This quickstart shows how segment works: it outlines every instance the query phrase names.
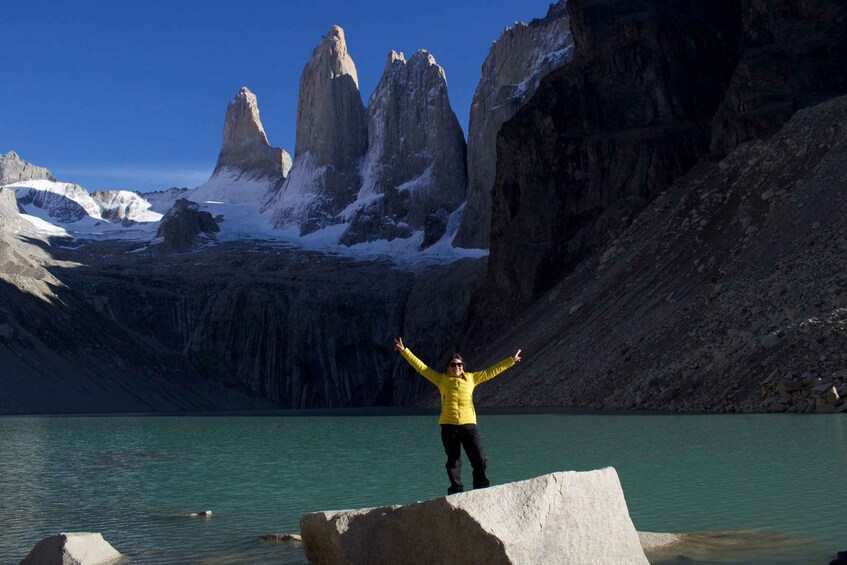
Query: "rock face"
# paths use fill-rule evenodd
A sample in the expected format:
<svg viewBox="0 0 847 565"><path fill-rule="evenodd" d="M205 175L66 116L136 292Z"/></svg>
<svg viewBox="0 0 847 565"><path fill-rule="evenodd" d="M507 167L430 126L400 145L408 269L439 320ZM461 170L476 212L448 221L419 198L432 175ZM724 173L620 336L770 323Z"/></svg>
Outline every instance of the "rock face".
<svg viewBox="0 0 847 565"><path fill-rule="evenodd" d="M35 166L21 159L13 150L5 154L0 154L0 185L10 184L23 181L36 180L46 180L53 181L55 180L49 170L45 168Z"/></svg>
<svg viewBox="0 0 847 565"><path fill-rule="evenodd" d="M214 237L214 234L221 230L210 213L205 211L200 211L197 203L184 199L179 199L161 220L156 236L164 240L155 247L160 253L177 252L186 252L202 240Z"/></svg>
<svg viewBox="0 0 847 565"><path fill-rule="evenodd" d="M90 270L69 270L61 275L64 283L72 289L85 289L86 295L112 323L148 338L147 347L182 367L192 367L197 374L216 382L230 382L258 396L291 408L389 405L391 401L391 371L397 357L390 344L403 322L413 274L396 270L390 263L358 261L276 246L263 247L249 241L217 244L181 254L118 253L101 258L102 245L62 250L66 255L96 266ZM206 383L198 381L196 386L202 390Z"/></svg>
<svg viewBox="0 0 847 565"><path fill-rule="evenodd" d="M847 59L847 6L838 0L743 0L742 4L744 25L740 57L723 102L714 119L712 148L715 152L726 153L746 140L767 137L776 132L786 120L798 110L847 92L847 75L843 72Z"/></svg>
<svg viewBox="0 0 847 565"><path fill-rule="evenodd" d="M782 264L778 277L819 288L794 267L797 261L819 261L788 242L810 238L784 210L765 241L755 218L789 192L806 206L800 214L809 225L839 225L837 199L821 209L806 183L831 196L841 178L840 129L832 129L822 115L837 115L831 106L819 105L773 145L740 145L716 167L720 155L709 154L720 131L747 132L744 110L731 128L715 126L731 102L746 60L761 52L750 37L774 37L770 53L781 40L794 45L777 71L752 74L746 90L758 92L763 103L772 83L778 100L795 85L810 84L800 46L820 42L815 68L845 67L841 36L832 36L843 3L796 4L781 2L658 3L573 0L569 5L576 50L573 62L547 76L530 102L499 131L489 272L473 303L463 333L489 357L484 342L502 334L503 321L518 327L528 303L537 319L521 336L534 335L539 351L526 371L538 378L496 384L480 394L494 404L521 397L521 403L549 403L554 396L565 404L653 407L675 410L748 410L801 411L830 410L825 398L806 390L782 396L773 390L786 376L837 371L839 363L814 353L803 337L779 330L787 315L791 320L812 309L791 292L793 305L775 322L761 312L782 310L786 296L752 311L745 301L728 300L720 332L713 302L726 295L721 280L746 281L732 286L754 303L763 297L742 290L762 284L752 265L769 271ZM685 200L686 229L703 230L684 242L667 226L669 211L689 193L705 198L700 204ZM654 247L633 259L626 239L619 238L635 219ZM676 200L654 203L641 224L644 207L676 182ZM830 312L823 327L804 326L812 333L836 331L838 314ZM612 266L627 266L595 281L587 273L599 263L601 271ZM801 123L818 124L819 150ZM625 392L617 384L623 375L640 375ZM750 370L767 365L768 383ZM779 258L773 257L777 239L787 246ZM829 248L812 238L816 256ZM760 115L777 116L773 109L765 104ZM750 241L751 249L738 248L739 239ZM689 253L695 241L700 248L700 256ZM808 215L811 202L821 218ZM819 173L825 161L831 178ZM667 262L659 261L658 252L667 251ZM693 273L681 267L690 259ZM779 39L780 30L795 30ZM832 153L821 162L823 149ZM709 322L692 315L700 311Z"/></svg>
<svg viewBox="0 0 847 565"><path fill-rule="evenodd" d="M435 267L419 275L398 269L389 262L359 261L248 241L192 247L190 234L200 230L200 219L190 203L184 203L162 222L165 242L148 248L136 242L99 241L42 248L22 240L38 236L25 231L29 223L19 216L13 190L1 189L0 198L0 363L8 370L0 372L0 413L25 413L227 409L367 406L406 403L427 385L418 375L394 373L398 355L391 348L392 339L402 327L421 351L441 353L452 349L458 320L453 310L469 300L468 281L477 281L482 271L474 262ZM160 253L160 249L180 250L176 253Z"/></svg>
<svg viewBox="0 0 847 565"><path fill-rule="evenodd" d="M26 244L20 241L21 237L31 240L44 240L28 221L19 216L15 190L0 186L0 280L23 290L27 287L34 291L36 286L38 294L49 292L47 283L57 284L58 282L43 265L43 261L48 255L35 246Z"/></svg>
<svg viewBox="0 0 847 565"><path fill-rule="evenodd" d="M366 111L359 92L356 68L348 52L343 29L334 25L314 51L301 76L298 106L295 151L295 165L276 199L269 205L276 226L298 224L303 235L340 221L338 214L354 201L360 183L359 168L368 144Z"/></svg>
<svg viewBox="0 0 847 565"><path fill-rule="evenodd" d="M442 266L436 266L416 275L407 299L400 334L408 345L421 353L425 362L434 367L445 367L449 356L456 351L460 342L461 314L467 310L474 290L479 287L486 271L486 259L464 260ZM395 355L390 379L391 387L390 391L391 405L401 405L406 404L427 389L432 389L433 385L414 371L402 357ZM474 360L468 359L469 367L478 366Z"/></svg>
<svg viewBox="0 0 847 565"><path fill-rule="evenodd" d="M40 540L20 565L105 565L116 562L123 556L105 540L100 533L63 533Z"/></svg>
<svg viewBox="0 0 847 565"><path fill-rule="evenodd" d="M501 128L498 140L498 171L493 190L491 248L488 277L480 294L484 312L477 312L476 318L489 318L496 325L492 311L529 302L566 274L601 238L609 226L636 213L709 152L712 118L721 102L735 64L740 24L740 8L736 0L703 3L695 0L664 3L648 0L625 1L573 0L568 3L575 46L574 61L545 77L531 101Z"/></svg>
<svg viewBox="0 0 847 565"><path fill-rule="evenodd" d="M447 217L464 201L466 184L465 163L466 148L463 133L449 102L444 71L427 51L419 50L406 61L402 53L391 52L382 78L370 99L368 110L368 151L364 162L362 184L357 200L345 213L351 224L341 240L347 245L366 241L410 236L416 231L429 230L429 240L436 240L445 232Z"/></svg>
<svg viewBox="0 0 847 565"><path fill-rule="evenodd" d="M400 563L419 564L444 563L495 564L556 563L591 564L606 563L647 565L647 561L629 514L617 474L612 467L596 471L555 473L528 480L403 506L307 514L300 521L305 553L311 562L332 564L365 563L383 564Z"/></svg>
<svg viewBox="0 0 847 565"><path fill-rule="evenodd" d="M257 178L264 177L281 180L287 176L292 164L290 155L283 149L271 147L260 119L257 98L247 87L243 87L228 106L224 125L222 145L213 175L227 174L236 177Z"/></svg>
<svg viewBox="0 0 847 565"><path fill-rule="evenodd" d="M463 214L462 223L454 241L457 247L489 248L491 213L491 192L494 182L496 167L496 136L502 124L510 119L534 94L542 78L570 61L573 55L573 43L565 0L551 5L546 16L526 24L518 23L512 28L507 28L491 48L482 68L480 81L475 91L471 107L468 137L468 175L467 206Z"/></svg>

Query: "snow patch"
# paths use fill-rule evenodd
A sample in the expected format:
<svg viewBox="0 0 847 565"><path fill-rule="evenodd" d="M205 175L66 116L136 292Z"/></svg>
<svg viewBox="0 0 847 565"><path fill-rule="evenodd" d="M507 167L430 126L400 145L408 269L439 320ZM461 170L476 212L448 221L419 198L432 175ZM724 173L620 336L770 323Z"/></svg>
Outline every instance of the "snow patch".
<svg viewBox="0 0 847 565"><path fill-rule="evenodd" d="M24 213L20 213L20 217L29 222L38 233L51 237L71 238L71 235L64 228L54 225L40 217Z"/></svg>

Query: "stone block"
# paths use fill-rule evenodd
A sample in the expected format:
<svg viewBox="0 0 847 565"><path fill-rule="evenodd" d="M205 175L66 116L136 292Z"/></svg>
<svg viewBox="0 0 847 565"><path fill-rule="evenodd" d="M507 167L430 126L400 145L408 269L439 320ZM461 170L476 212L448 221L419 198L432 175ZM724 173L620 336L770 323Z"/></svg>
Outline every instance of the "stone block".
<svg viewBox="0 0 847 565"><path fill-rule="evenodd" d="M495 564L566 563L574 565L592 565L603 563L648 565L647 560L630 517L616 471L612 467L588 472L558 472L524 481L511 483L402 506L321 512L305 515L300 523L305 553L312 563L339 564L368 563L373 565L403 563L408 565L438 563Z"/></svg>

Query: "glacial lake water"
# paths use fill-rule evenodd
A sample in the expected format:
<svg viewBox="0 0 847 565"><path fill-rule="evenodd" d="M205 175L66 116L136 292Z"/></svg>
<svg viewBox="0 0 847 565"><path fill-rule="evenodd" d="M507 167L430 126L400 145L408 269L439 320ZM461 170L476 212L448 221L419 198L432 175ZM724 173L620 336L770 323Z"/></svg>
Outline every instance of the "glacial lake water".
<svg viewBox="0 0 847 565"><path fill-rule="evenodd" d="M18 563L39 539L63 531L98 531L127 557L125 563L306 563L302 550L257 540L259 535L297 532L300 516L311 511L406 503L444 495L447 485L436 414L408 415L374 411L329 415L242 416L0 417L0 563ZM695 563L825 564L847 546L847 414L806 416L776 415L635 415L522 413L518 414L481 414L479 423L490 462L489 475L495 485L561 470L587 470L609 466L617 468L636 529L655 532L742 531L741 542L731 535L728 549L690 554ZM189 518L187 513L211 509L212 518ZM465 475L470 483L470 467L465 460Z"/></svg>

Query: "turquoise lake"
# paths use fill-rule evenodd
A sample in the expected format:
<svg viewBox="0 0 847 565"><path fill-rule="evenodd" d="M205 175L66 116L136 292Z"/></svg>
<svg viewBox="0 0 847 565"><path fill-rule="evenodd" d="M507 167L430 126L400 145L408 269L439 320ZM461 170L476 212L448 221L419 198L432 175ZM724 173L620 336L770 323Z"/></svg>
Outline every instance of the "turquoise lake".
<svg viewBox="0 0 847 565"><path fill-rule="evenodd" d="M260 535L298 532L300 516L312 511L406 503L445 495L448 486L436 414L399 414L395 411L352 412L341 414L284 415L49 417L0 417L0 563L18 563L39 539L63 531L96 531L128 557L126 563L306 563L302 550L257 540ZM481 414L479 420L493 485L556 471L616 467L635 526L641 531L677 532L742 530L754 540L725 551L696 556L686 563L825 564L847 546L847 510L844 494L847 478L847 415L623 415L555 413ZM212 518L189 518L188 513L211 509ZM464 475L470 483L470 467L465 458Z"/></svg>

